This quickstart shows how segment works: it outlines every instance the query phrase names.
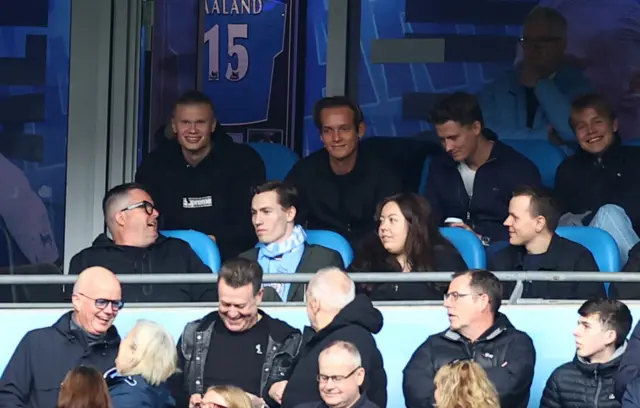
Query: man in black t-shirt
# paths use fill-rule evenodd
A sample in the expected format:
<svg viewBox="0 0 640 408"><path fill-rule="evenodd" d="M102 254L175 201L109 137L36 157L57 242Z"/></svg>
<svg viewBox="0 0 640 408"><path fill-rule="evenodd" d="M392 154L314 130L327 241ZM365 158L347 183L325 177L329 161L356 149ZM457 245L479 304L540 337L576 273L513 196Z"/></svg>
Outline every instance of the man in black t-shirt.
<svg viewBox="0 0 640 408"><path fill-rule="evenodd" d="M258 308L263 298L262 278L263 272L258 263L244 259L236 259L225 262L220 270L218 283L219 309L198 320L187 324L178 343L179 372L170 381L172 392L177 402L177 408L192 408L198 405L208 387L216 385L235 385L248 393L254 402L260 401L270 407L279 407L285 383L289 376L301 339L300 331L277 319L272 318Z"/></svg>
<svg viewBox="0 0 640 408"><path fill-rule="evenodd" d="M598 267L590 251L582 245L559 236L555 232L560 216L559 212L549 192L543 189L524 186L515 191L509 205L509 215L503 224L508 228L510 245L496 253L489 261L489 270L494 271L599 271ZM519 281L516 286L511 282L503 284L505 298L511 296L515 298L577 299L607 297L601 282L541 282Z"/></svg>

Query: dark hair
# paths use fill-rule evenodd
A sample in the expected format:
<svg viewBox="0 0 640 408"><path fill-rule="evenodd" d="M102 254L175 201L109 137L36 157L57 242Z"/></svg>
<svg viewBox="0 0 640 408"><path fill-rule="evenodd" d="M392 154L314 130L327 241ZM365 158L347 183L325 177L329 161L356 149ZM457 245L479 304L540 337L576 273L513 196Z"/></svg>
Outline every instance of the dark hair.
<svg viewBox="0 0 640 408"><path fill-rule="evenodd" d="M175 103L175 107L182 105L206 105L211 109L214 119L216 116L215 108L212 101L210 97L203 93L197 90L189 90L184 93L177 99Z"/></svg>
<svg viewBox="0 0 640 408"><path fill-rule="evenodd" d="M58 401L57 408L111 408L111 402L107 385L101 373L94 368L85 366L80 366L68 372L61 385Z"/></svg>
<svg viewBox="0 0 640 408"><path fill-rule="evenodd" d="M502 285L499 279L490 271L482 269L473 269L471 270L457 272L453 274L453 279L463 276L469 275L471 279L470 283L470 287L475 290L479 294L486 294L488 297L493 308L494 316L498 311L502 302Z"/></svg>
<svg viewBox="0 0 640 408"><path fill-rule="evenodd" d="M408 230L404 250L407 260L412 270L417 271L429 271L434 269L434 247L439 246L452 246L452 244L441 235L440 231L433 218L430 204L425 198L414 193L402 193L385 198L377 205L376 218L379 222L383 207L390 202L396 202L408 224ZM381 271L398 272L402 271L402 266L398 262L395 256L389 253L383 246L377 234L372 234L355 250L356 254L351 267L354 271Z"/></svg>
<svg viewBox="0 0 640 408"><path fill-rule="evenodd" d="M262 285L263 275L263 271L261 267L257 262L248 260L243 258L235 258L224 262L219 271L218 279L223 281L232 288L239 288L251 284L253 287L254 296L258 293Z"/></svg>
<svg viewBox="0 0 640 408"><path fill-rule="evenodd" d="M298 199L298 193L296 188L284 182L275 180L277 181L268 181L256 187L253 194L254 196L263 193L273 191L275 192L278 198L278 204L286 209L293 207L297 207Z"/></svg>
<svg viewBox="0 0 640 408"><path fill-rule="evenodd" d="M530 197L529 211L532 217L536 217L541 216L545 218L547 229L552 232L554 232L558 226L561 214L555 201L551 193L548 189L541 187L523 185L517 187L513 193L513 197L524 196Z"/></svg>
<svg viewBox="0 0 640 408"><path fill-rule="evenodd" d="M602 95L595 93L588 93L577 97L572 102L570 108L569 124L571 129L575 131L575 126L572 119L572 113L579 113L587 109L592 108L600 115L606 118L612 123L616 118L615 113L610 104L606 101Z"/></svg>
<svg viewBox="0 0 640 408"><path fill-rule="evenodd" d="M477 97L471 94L463 92L456 92L441 99L429 113L428 118L429 122L434 125L440 125L450 121L456 122L463 126L468 126L472 125L476 122L480 123L481 127L484 127L484 122L482 112Z"/></svg>
<svg viewBox="0 0 640 408"><path fill-rule="evenodd" d="M112 188L108 191L103 199L102 204L103 213L106 218L107 212L109 207L111 206L113 202L127 195L134 190L141 190L151 195L144 185L137 183L132 182L130 183L126 183L116 186Z"/></svg>
<svg viewBox="0 0 640 408"><path fill-rule="evenodd" d="M356 130L364 120L364 116L359 106L355 103L345 96L334 96L332 97L325 97L317 101L313 109L312 117L315 125L318 129L322 129L321 114L324 109L331 108L348 107L353 113L354 123Z"/></svg>
<svg viewBox="0 0 640 408"><path fill-rule="evenodd" d="M601 325L607 330L615 330L616 336L615 348L621 347L624 342L631 329L633 319L630 311L627 305L617 300L603 299L591 299L582 304L577 313L583 317L588 317L597 314Z"/></svg>

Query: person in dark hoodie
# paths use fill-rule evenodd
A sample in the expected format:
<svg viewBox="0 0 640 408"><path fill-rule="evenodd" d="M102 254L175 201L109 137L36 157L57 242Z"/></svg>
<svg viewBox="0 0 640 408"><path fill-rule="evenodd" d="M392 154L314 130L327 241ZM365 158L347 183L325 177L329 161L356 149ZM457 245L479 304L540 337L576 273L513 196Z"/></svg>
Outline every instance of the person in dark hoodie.
<svg viewBox="0 0 640 408"><path fill-rule="evenodd" d="M103 201L103 210L107 227L113 238L109 239L106 234L100 234L94 241L92 246L81 251L72 258L69 269L69 274L76 274L91 266L102 266L117 274L164 273L213 273L209 270L186 242L179 239L169 238L159 235L157 221L159 214L150 195L143 186L135 183L127 183L113 188L108 191ZM129 302L178 302L217 301L215 284L187 284L155 285L126 284L123 289L125 297Z"/></svg>
<svg viewBox="0 0 640 408"><path fill-rule="evenodd" d="M294 408L302 404L321 400L317 376L319 372L318 358L321 352L331 343L339 340L351 343L360 351L362 367L366 374L362 389L363 395L380 408L387 408L387 379L382 356L373 335L380 332L384 323L382 315L365 295L355 295L355 284L346 273L337 268L326 268L318 271L311 280L307 288L307 312L311 327L305 327L303 334L303 344L300 350L299 358L292 372L288 383L284 384L284 391L282 399L282 408Z"/></svg>
<svg viewBox="0 0 640 408"><path fill-rule="evenodd" d="M124 304L122 300L120 283L112 272L100 267L93 267L84 271L79 275L73 288L72 311L66 313L52 326L29 331L21 340L8 363L0 379L0 407L22 408L43 407L55 407L63 380L69 371L79 366L90 366L103 373L113 367L120 342L120 337L113 323Z"/></svg>
<svg viewBox="0 0 640 408"><path fill-rule="evenodd" d="M262 287L263 272L259 263L239 258L226 261L219 272L218 288L220 301L218 310L187 324L178 342L178 372L169 381L178 408L194 407L202 402L204 394L209 387L221 385L230 385L240 388L250 396L254 404L264 404L272 408L280 406L282 388L289 378L301 341L300 332L283 321L271 317L259 308L265 291Z"/></svg>
<svg viewBox="0 0 640 408"><path fill-rule="evenodd" d="M209 97L198 91L188 91L178 99L173 113L172 128L176 136L177 143L169 143L157 149L144 159L137 171L135 181L147 186L162 215L162 229L192 229L205 233L217 242L223 260L233 257L256 244L256 239L250 220L252 189L266 180L265 166L257 152L247 145L235 143L222 129L217 120L214 107Z"/></svg>
<svg viewBox="0 0 640 408"><path fill-rule="evenodd" d="M566 363L555 369L549 378L544 389L539 408L587 408L596 406L603 408L619 408L620 404L614 397L614 376L627 346L626 338L632 326L632 318L630 310L625 304L614 300L599 299L586 301L578 310L580 317L574 333L576 344L576 355L572 362Z"/></svg>
<svg viewBox="0 0 640 408"><path fill-rule="evenodd" d="M531 338L525 333L516 329L505 315L498 312L502 299L502 286L498 278L487 270L472 270L455 273L445 296L444 304L449 317L450 327L443 332L429 336L425 342L417 348L404 370L403 391L406 408L432 408L434 404L434 378L439 369L443 366L457 360L473 360L485 370L489 379L495 387L500 399L500 406L512 408L526 408L530 397L530 389L533 379L536 354Z"/></svg>
<svg viewBox="0 0 640 408"><path fill-rule="evenodd" d="M115 362L115 367L104 374L108 385L113 408L172 408L176 405L166 384L167 379L177 370L177 355L175 342L172 336L164 327L154 322L143 320L139 320L122 341Z"/></svg>
<svg viewBox="0 0 640 408"><path fill-rule="evenodd" d="M599 94L586 94L574 100L571 105L569 122L577 138L579 149L575 154L566 158L558 168L555 183L556 194L562 216L559 225L587 225L603 229L611 235L618 245L622 264L627 262L629 250L640 241L638 234L640 230L640 168L640 148L633 146L623 146L617 133L618 125L614 112L604 99Z"/></svg>
<svg viewBox="0 0 640 408"><path fill-rule="evenodd" d="M483 116L476 97L467 93L457 92L441 100L431 112L428 118L434 127L446 153L436 157L431 161L426 183L426 197L431 205L437 224L463 228L475 233L485 246L508 240L507 228L502 224L508 215L508 206L512 193L517 186L523 184L535 186L541 185L541 176L536 166L530 160L507 145L497 140L494 133L484 128Z"/></svg>

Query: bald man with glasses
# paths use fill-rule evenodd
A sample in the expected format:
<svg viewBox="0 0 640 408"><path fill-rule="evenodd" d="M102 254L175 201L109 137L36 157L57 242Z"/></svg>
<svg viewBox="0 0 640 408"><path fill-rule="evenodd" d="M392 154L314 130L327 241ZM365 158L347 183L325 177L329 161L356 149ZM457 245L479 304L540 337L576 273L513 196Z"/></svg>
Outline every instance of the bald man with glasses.
<svg viewBox="0 0 640 408"><path fill-rule="evenodd" d="M158 233L158 221L159 213L152 198L144 186L134 183L126 183L115 187L108 191L103 201L103 211L107 228L112 238L102 233L94 241L91 247L84 249L72 258L69 269L69 274L77 274L88 267L99 266L109 269L116 274L212 273L184 240L164 237ZM127 284L122 287L128 302L190 302L217 301L217 293L215 284L173 284L169 285L153 284Z"/></svg>
<svg viewBox="0 0 640 408"><path fill-rule="evenodd" d="M72 303L72 311L67 312L52 326L33 330L27 333L19 343L0 380L0 407L22 408L31 407L56 407L60 385L68 371L79 366L91 366L103 373L113 367L120 342L120 337L113 323L118 313L124 305L119 281L111 271L101 267L91 267L80 273L73 288Z"/></svg>

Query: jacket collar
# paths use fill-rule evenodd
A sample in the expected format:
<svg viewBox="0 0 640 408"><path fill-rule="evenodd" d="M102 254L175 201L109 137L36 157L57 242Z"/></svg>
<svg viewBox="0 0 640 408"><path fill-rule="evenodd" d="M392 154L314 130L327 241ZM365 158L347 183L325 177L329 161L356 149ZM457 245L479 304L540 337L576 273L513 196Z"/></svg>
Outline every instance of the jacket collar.
<svg viewBox="0 0 640 408"><path fill-rule="evenodd" d="M476 342L491 341L495 339L510 328L513 328L512 324L504 314L497 312L495 318L494 324L481 335ZM469 340L459 333L451 329L448 329L441 335L446 339L457 342L469 342Z"/></svg>
<svg viewBox="0 0 640 408"><path fill-rule="evenodd" d="M625 340L624 344L617 349L610 360L604 363L590 363L576 354L574 358L574 362L580 371L586 375L601 376L608 377L613 375L617 370L623 355L627 348L627 341Z"/></svg>
<svg viewBox="0 0 640 408"><path fill-rule="evenodd" d="M484 137L493 142L493 146L490 153L489 157L485 163L497 160L502 160L509 151L510 147L503 143L498 140L496 140L489 135L496 135L491 131L487 129L482 131L487 133ZM445 164L451 167L456 167L460 164L454 160L448 153L444 152L443 153L446 157Z"/></svg>
<svg viewBox="0 0 640 408"><path fill-rule="evenodd" d="M540 264L540 268L544 270L555 270L558 266L558 260L562 258L563 254L562 243L563 238L554 233L552 236L549 246L546 252L538 255L542 256L542 261ZM525 246L512 246L515 252L514 267L517 268L524 268L524 258L527 253Z"/></svg>
<svg viewBox="0 0 640 408"><path fill-rule="evenodd" d="M79 331L71 329L71 320L73 312L69 311L61 316L56 323L52 326L54 328L63 335L70 341L74 341L78 340L87 346L87 341L86 336L83 336ZM120 337L116 327L112 325L108 330L103 339L104 343L111 345L116 345L120 343Z"/></svg>
<svg viewBox="0 0 640 408"><path fill-rule="evenodd" d="M581 148L575 153L575 156L581 160L591 162L595 164L606 163L618 160L619 156L624 149L621 139L617 133L615 133L611 145L602 153L598 155L593 154L586 151Z"/></svg>

